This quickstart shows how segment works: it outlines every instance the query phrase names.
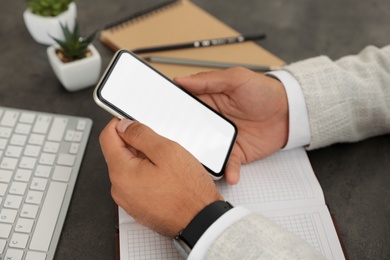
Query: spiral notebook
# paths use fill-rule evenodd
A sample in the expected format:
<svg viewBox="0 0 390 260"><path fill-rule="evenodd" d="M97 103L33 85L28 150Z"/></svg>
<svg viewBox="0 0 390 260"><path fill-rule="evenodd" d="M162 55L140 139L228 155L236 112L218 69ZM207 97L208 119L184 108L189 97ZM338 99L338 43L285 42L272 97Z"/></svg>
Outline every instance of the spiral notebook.
<svg viewBox="0 0 390 260"><path fill-rule="evenodd" d="M100 33L100 40L110 48L114 50L123 49L134 50L140 48L181 43L209 39L213 39L236 36L241 34L225 24L204 10L187 0L176 0L167 2L141 12L136 13L109 26ZM283 65L283 61L267 51L256 43L249 41L240 43L200 48L185 49L160 52L154 52L152 56L168 57L175 58L204 60L216 62L242 63L256 65L278 66ZM212 70L212 68L193 66L189 66L154 63L149 63L154 67L169 77L181 75L186 75L207 70ZM139 56L148 56L151 54L143 54ZM263 32L252 32L254 34Z"/></svg>

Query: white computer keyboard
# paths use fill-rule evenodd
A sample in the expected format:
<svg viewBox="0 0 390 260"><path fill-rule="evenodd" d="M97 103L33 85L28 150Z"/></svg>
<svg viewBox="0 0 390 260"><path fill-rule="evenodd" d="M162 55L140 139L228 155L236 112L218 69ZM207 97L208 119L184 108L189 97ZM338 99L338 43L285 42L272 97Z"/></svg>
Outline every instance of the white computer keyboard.
<svg viewBox="0 0 390 260"><path fill-rule="evenodd" d="M31 259L38 260L43 259L47 260L53 258L65 218L84 153L92 124L91 120L87 118L76 117L0 107L0 255L0 259Z"/></svg>

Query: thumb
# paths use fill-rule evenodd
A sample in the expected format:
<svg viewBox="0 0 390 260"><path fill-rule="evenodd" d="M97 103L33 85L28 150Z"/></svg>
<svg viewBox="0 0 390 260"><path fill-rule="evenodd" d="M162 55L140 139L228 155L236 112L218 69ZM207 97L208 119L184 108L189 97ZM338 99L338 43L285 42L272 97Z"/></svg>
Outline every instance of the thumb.
<svg viewBox="0 0 390 260"><path fill-rule="evenodd" d="M168 139L160 135L155 132L150 128L144 124L127 119L123 119L117 123L116 129L119 135L126 144L131 147L145 155L147 158L153 162L157 162L160 158L163 153L164 155L166 151L164 151L168 145L167 146Z"/></svg>

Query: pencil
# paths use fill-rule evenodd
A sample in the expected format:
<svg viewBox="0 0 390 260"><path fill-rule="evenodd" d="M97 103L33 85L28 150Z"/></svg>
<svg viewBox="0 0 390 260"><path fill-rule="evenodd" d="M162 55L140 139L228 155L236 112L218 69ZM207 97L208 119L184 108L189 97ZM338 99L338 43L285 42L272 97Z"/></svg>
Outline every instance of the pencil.
<svg viewBox="0 0 390 260"><path fill-rule="evenodd" d="M261 40L266 38L266 34L262 33L263 34L251 35L244 35L224 38L212 39L196 41L192 42L180 43L169 45L155 46L136 49L131 51L137 54L152 52L164 51L181 49L190 48L196 48L213 46L231 44L249 41L257 40Z"/></svg>
<svg viewBox="0 0 390 260"><path fill-rule="evenodd" d="M239 66L244 67L251 70L258 71L268 71L280 69L280 67L274 66L259 65L245 64L238 63L220 62L201 60L197 60L177 58L161 57L154 56L150 56L144 58L146 61L151 62L180 65L195 66L197 66L215 68L227 68Z"/></svg>

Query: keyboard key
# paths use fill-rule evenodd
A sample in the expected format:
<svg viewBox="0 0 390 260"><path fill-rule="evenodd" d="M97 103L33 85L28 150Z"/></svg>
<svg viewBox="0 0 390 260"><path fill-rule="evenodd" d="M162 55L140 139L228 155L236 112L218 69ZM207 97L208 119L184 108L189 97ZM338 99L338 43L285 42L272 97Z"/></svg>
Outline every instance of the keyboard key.
<svg viewBox="0 0 390 260"><path fill-rule="evenodd" d="M32 171L31 170L23 169L17 169L14 179L18 181L28 182L29 181L32 174Z"/></svg>
<svg viewBox="0 0 390 260"><path fill-rule="evenodd" d="M78 120L76 128L76 130L83 131L84 131L87 124L86 120Z"/></svg>
<svg viewBox="0 0 390 260"><path fill-rule="evenodd" d="M14 181L14 183L13 181L9 190L9 194L24 195L25 192L27 187L27 183Z"/></svg>
<svg viewBox="0 0 390 260"><path fill-rule="evenodd" d="M6 208L19 209L20 206L22 201L22 197L21 196L13 195L8 195L6 198L3 206Z"/></svg>
<svg viewBox="0 0 390 260"><path fill-rule="evenodd" d="M36 114L35 113L23 112L21 115L20 119L19 120L20 122L25 123L32 124L34 121L36 117Z"/></svg>
<svg viewBox="0 0 390 260"><path fill-rule="evenodd" d="M49 165L53 165L53 164L55 160L56 155L52 154L44 153L42 153L40 158L39 161L40 164Z"/></svg>
<svg viewBox="0 0 390 260"><path fill-rule="evenodd" d="M30 133L32 126L29 124L19 123L17 125L16 124L15 133L19 134L23 134L26 135Z"/></svg>
<svg viewBox="0 0 390 260"><path fill-rule="evenodd" d="M23 252L24 253L22 250L12 249L8 249L7 251L4 259L9 260L7 259L14 260L22 260L23 256Z"/></svg>
<svg viewBox="0 0 390 260"><path fill-rule="evenodd" d="M52 118L51 116L45 115L39 115L34 125L33 130L34 133L45 134L46 134L49 128Z"/></svg>
<svg viewBox="0 0 390 260"><path fill-rule="evenodd" d="M82 139L83 133L79 131L75 131L75 133L73 139L74 142L80 142Z"/></svg>
<svg viewBox="0 0 390 260"><path fill-rule="evenodd" d="M79 144L77 143L73 143L70 145L69 152L71 154L77 154L79 149Z"/></svg>
<svg viewBox="0 0 390 260"><path fill-rule="evenodd" d="M52 179L58 181L68 182L70 178L72 171L72 167L62 166L59 165L55 167Z"/></svg>
<svg viewBox="0 0 390 260"><path fill-rule="evenodd" d="M52 181L47 192L47 195L42 208L34 233L32 237L30 245L30 249L41 251L47 251L49 247L52 237L53 232L58 218L58 215L61 209L61 205L64 198L67 187L67 184Z"/></svg>
<svg viewBox="0 0 390 260"><path fill-rule="evenodd" d="M0 222L5 223L14 223L17 214L17 210L9 209L2 208L0 214Z"/></svg>
<svg viewBox="0 0 390 260"><path fill-rule="evenodd" d="M65 154L59 154L57 162L59 165L72 166L73 166L75 161L76 157L75 155Z"/></svg>
<svg viewBox="0 0 390 260"><path fill-rule="evenodd" d="M13 158L10 158L4 157L1 162L0 164L0 168L4 169L13 170L16 168L17 163L17 159ZM1 178L0 176L0 180L1 182Z"/></svg>
<svg viewBox="0 0 390 260"><path fill-rule="evenodd" d="M4 183L0 183L0 197L5 195L6 191L7 191L8 185Z"/></svg>
<svg viewBox="0 0 390 260"><path fill-rule="evenodd" d="M68 120L65 118L55 118L54 120L48 136L48 140L53 141L61 141L65 131Z"/></svg>
<svg viewBox="0 0 390 260"><path fill-rule="evenodd" d="M25 149L23 154L26 156L33 157L38 157L39 154L41 149L40 146L32 145L26 145Z"/></svg>
<svg viewBox="0 0 390 260"><path fill-rule="evenodd" d="M20 216L22 217L29 218L33 219L36 218L39 207L35 205L28 204L24 204L21 211Z"/></svg>
<svg viewBox="0 0 390 260"><path fill-rule="evenodd" d="M29 237L27 234L15 233L14 233L9 243L9 246L13 248L25 248L27 244Z"/></svg>
<svg viewBox="0 0 390 260"><path fill-rule="evenodd" d="M31 183L30 188L31 190L35 190L44 191L46 188L47 183L47 179L42 178L38 178L34 177Z"/></svg>
<svg viewBox="0 0 390 260"><path fill-rule="evenodd" d="M31 233L32 228L34 223L34 220L30 219L23 218L19 218L15 227L15 231L17 232L26 233Z"/></svg>
<svg viewBox="0 0 390 260"><path fill-rule="evenodd" d="M4 150L7 144L7 139L1 138L0 139L0 149L3 150Z"/></svg>
<svg viewBox="0 0 390 260"><path fill-rule="evenodd" d="M11 127L15 126L16 123L19 116L19 112L10 110L12 111L6 111L3 116L0 122L0 125L5 126Z"/></svg>
<svg viewBox="0 0 390 260"><path fill-rule="evenodd" d="M75 131L73 130L67 130L65 136L65 141L69 141L72 142L75 134ZM0 129L1 130L1 127ZM1 138L1 135L0 136ZM1 134L1 132L0 133Z"/></svg>
<svg viewBox="0 0 390 260"><path fill-rule="evenodd" d="M9 138L11 136L12 132L12 128L6 127L0 127L0 137L5 138Z"/></svg>
<svg viewBox="0 0 390 260"><path fill-rule="evenodd" d="M57 153L59 149L60 144L57 142L51 142L47 141L44 146L43 151L49 153Z"/></svg>
<svg viewBox="0 0 390 260"><path fill-rule="evenodd" d="M0 223L0 238L8 238L10 235L10 233L12 229L12 225L8 224L6 224Z"/></svg>
<svg viewBox="0 0 390 260"><path fill-rule="evenodd" d="M39 252L30 251L28 252L27 252L25 260L46 260L46 255L45 253Z"/></svg>
<svg viewBox="0 0 390 260"><path fill-rule="evenodd" d="M34 169L35 167L35 166L37 159L32 157L22 157L22 158L19 165L20 168L29 169Z"/></svg>
<svg viewBox="0 0 390 260"><path fill-rule="evenodd" d="M52 167L50 166L42 165L38 165L35 172L35 176L42 177L46 177L46 178L50 176L51 171Z"/></svg>
<svg viewBox="0 0 390 260"><path fill-rule="evenodd" d="M40 134L31 134L29 139L28 142L29 144L38 145L43 145L45 138L45 136Z"/></svg>
<svg viewBox="0 0 390 260"><path fill-rule="evenodd" d="M3 254L5 250L6 242L6 240L2 239L0 239L0 254Z"/></svg>
<svg viewBox="0 0 390 260"><path fill-rule="evenodd" d="M23 148L18 146L14 146L10 145L9 147L8 145L7 151L6 149L5 155L9 157L19 158L21 154Z"/></svg>
<svg viewBox="0 0 390 260"><path fill-rule="evenodd" d="M29 190L26 199L26 203L34 204L39 205L41 203L43 195L43 192L37 191L33 191Z"/></svg>
<svg viewBox="0 0 390 260"><path fill-rule="evenodd" d="M10 144L14 145L23 146L25 145L27 140L27 136L25 135L15 134L11 136Z"/></svg>
<svg viewBox="0 0 390 260"><path fill-rule="evenodd" d="M0 168L0 182L7 183L9 183L12 177L12 171L6 170L1 170Z"/></svg>

